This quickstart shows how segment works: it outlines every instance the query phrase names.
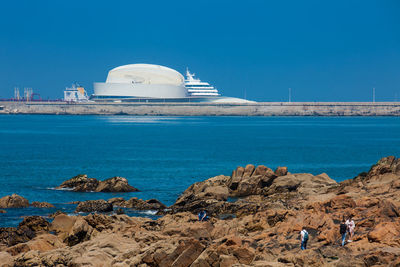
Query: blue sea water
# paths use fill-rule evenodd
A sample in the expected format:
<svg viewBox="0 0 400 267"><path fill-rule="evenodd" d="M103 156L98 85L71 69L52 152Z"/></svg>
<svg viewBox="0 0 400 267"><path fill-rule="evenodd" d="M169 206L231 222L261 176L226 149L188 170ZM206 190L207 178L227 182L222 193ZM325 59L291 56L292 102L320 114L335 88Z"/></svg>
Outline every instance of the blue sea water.
<svg viewBox="0 0 400 267"><path fill-rule="evenodd" d="M382 157L390 155L400 156L400 118L394 117L145 117L123 116L65 116L43 115L2 115L0 121L0 197L14 193L21 195L32 201L46 201L56 205L55 209L26 208L22 209L8 209L6 214L0 214L0 226L16 226L21 220L21 216L50 214L58 208L72 214L76 205L66 203L77 200L106 199L114 197L136 197L144 199L156 198L168 205L172 205L180 193L193 183L221 174L228 175L239 165L244 166L249 163L266 165L274 169L279 166L288 166L290 172L309 172L315 174L324 172L337 181L352 178L362 171L368 171L369 167ZM125 176L131 185L139 188L142 192L128 193L79 193L52 189L71 177L83 173L99 179L104 179L114 176ZM148 216L147 214L128 211L131 215Z"/></svg>

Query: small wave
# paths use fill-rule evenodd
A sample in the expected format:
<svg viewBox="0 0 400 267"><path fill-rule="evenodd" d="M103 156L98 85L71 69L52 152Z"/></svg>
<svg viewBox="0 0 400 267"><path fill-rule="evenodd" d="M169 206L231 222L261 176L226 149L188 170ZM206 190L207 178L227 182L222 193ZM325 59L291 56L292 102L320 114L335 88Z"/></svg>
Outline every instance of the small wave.
<svg viewBox="0 0 400 267"><path fill-rule="evenodd" d="M140 211L139 213L147 215L156 215L158 211L156 210L146 210L144 211Z"/></svg>
<svg viewBox="0 0 400 267"><path fill-rule="evenodd" d="M51 187L46 188L50 190L65 191L72 191L75 189L73 188L61 188Z"/></svg>

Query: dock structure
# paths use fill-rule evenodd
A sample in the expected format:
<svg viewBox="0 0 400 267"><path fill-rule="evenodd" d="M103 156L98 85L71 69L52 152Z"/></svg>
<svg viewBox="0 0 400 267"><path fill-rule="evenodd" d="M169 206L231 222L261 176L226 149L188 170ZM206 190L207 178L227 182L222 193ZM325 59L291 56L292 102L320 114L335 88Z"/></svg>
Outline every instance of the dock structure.
<svg viewBox="0 0 400 267"><path fill-rule="evenodd" d="M222 104L212 103L145 103L141 102L129 103L101 103L91 102L81 103L59 102L5 102L0 103L4 107L0 110L0 114L40 114L93 115L143 115L166 116L400 116L400 102L263 102L244 104L230 104L226 103Z"/></svg>

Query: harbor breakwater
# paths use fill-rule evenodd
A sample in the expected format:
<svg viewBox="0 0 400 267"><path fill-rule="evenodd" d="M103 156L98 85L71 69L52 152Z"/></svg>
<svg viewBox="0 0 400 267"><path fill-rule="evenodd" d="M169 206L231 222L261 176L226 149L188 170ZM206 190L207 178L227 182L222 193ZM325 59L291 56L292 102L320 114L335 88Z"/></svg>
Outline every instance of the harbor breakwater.
<svg viewBox="0 0 400 267"><path fill-rule="evenodd" d="M83 115L150 115L181 116L400 116L400 102L290 102L262 102L245 104L211 103L103 103L78 103L56 102L0 102L0 114L30 114Z"/></svg>

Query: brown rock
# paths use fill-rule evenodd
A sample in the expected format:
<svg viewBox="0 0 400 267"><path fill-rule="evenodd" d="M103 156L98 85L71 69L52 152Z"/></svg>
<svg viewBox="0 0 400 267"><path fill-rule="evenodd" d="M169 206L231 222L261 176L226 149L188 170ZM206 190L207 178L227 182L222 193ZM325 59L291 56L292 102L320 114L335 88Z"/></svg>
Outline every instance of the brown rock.
<svg viewBox="0 0 400 267"><path fill-rule="evenodd" d="M135 192L139 190L129 185L127 179L122 177L114 177L107 179L103 181L100 181L94 178L90 178L86 175L78 175L63 182L57 189L66 188L70 188L78 192Z"/></svg>
<svg viewBox="0 0 400 267"><path fill-rule="evenodd" d="M0 210L0 213L7 213L6 210Z"/></svg>
<svg viewBox="0 0 400 267"><path fill-rule="evenodd" d="M372 231L368 233L368 239L370 242L374 242L386 244L390 245L399 246L400 244L400 222L398 221L396 222L383 222L376 225Z"/></svg>
<svg viewBox="0 0 400 267"><path fill-rule="evenodd" d="M0 208L15 208L28 207L29 205L29 201L25 198L16 194L12 194L11 196L6 196L2 198L0 198Z"/></svg>
<svg viewBox="0 0 400 267"><path fill-rule="evenodd" d="M246 165L246 166L244 170L243 177L250 177L252 175L255 170L255 166L253 164L250 164Z"/></svg>
<svg viewBox="0 0 400 267"><path fill-rule="evenodd" d="M77 218L78 217L73 216L69 216L65 214L60 214L54 217L54 219L50 226L50 231L54 231L63 241L68 236L72 229L74 225Z"/></svg>
<svg viewBox="0 0 400 267"><path fill-rule="evenodd" d="M51 204L47 202L39 202L35 201L31 203L31 206L41 208L54 208L54 205Z"/></svg>
<svg viewBox="0 0 400 267"><path fill-rule="evenodd" d="M84 201L79 203L75 211L76 212L109 212L113 211L113 205L104 200L87 200L89 201Z"/></svg>
<svg viewBox="0 0 400 267"><path fill-rule="evenodd" d="M219 266L222 267L230 267L234 265L239 263L237 259L237 258L232 255L220 255L219 258Z"/></svg>
<svg viewBox="0 0 400 267"><path fill-rule="evenodd" d="M58 215L62 214L66 215L66 213L62 211L58 210L57 211L49 215L48 217L53 219Z"/></svg>
<svg viewBox="0 0 400 267"><path fill-rule="evenodd" d="M378 203L378 207L382 216L393 217L399 217L400 215L400 211L399 207L395 205L392 201L384 199Z"/></svg>
<svg viewBox="0 0 400 267"><path fill-rule="evenodd" d="M89 240L92 233L93 233L93 229L82 217L78 217L75 222L64 241L64 242L70 246L73 246L84 241L85 241Z"/></svg>
<svg viewBox="0 0 400 267"><path fill-rule="evenodd" d="M276 171L275 169L275 174L278 176L283 176L287 175L288 171L287 167L277 167Z"/></svg>
<svg viewBox="0 0 400 267"><path fill-rule="evenodd" d="M196 240L190 240L189 242L185 242L185 248L172 264L171 267L179 267L190 266L197 258L202 252L204 249L203 245L198 241Z"/></svg>
<svg viewBox="0 0 400 267"><path fill-rule="evenodd" d="M242 178L245 170L243 167L240 166L236 168L237 169L233 171L231 177L234 178Z"/></svg>
<svg viewBox="0 0 400 267"><path fill-rule="evenodd" d="M34 250L42 252L50 251L54 249L65 247L65 246L57 237L57 236L50 234L44 234L39 236L38 236L31 240L25 243L21 243L11 247L7 249L7 252L14 256L31 250Z"/></svg>
<svg viewBox="0 0 400 267"><path fill-rule="evenodd" d="M14 266L14 260L12 256L8 253L3 251L0 251L0 260L1 266L6 267L10 267Z"/></svg>
<svg viewBox="0 0 400 267"><path fill-rule="evenodd" d="M106 180L99 182L99 184L95 191L98 192L135 192L139 191L139 190L128 184L128 182L126 178L120 177L113 177Z"/></svg>
<svg viewBox="0 0 400 267"><path fill-rule="evenodd" d="M70 188L76 191L81 192L85 192L96 191L97 185L98 187L99 182L98 180L94 178L90 178L85 174L80 174L76 176L75 176L68 180L64 181L61 185L56 188L59 189L66 188Z"/></svg>
<svg viewBox="0 0 400 267"><path fill-rule="evenodd" d="M253 260L255 256L254 250L250 248L244 247L239 247L233 250L233 255L238 259L240 263L245 264L250 264Z"/></svg>

